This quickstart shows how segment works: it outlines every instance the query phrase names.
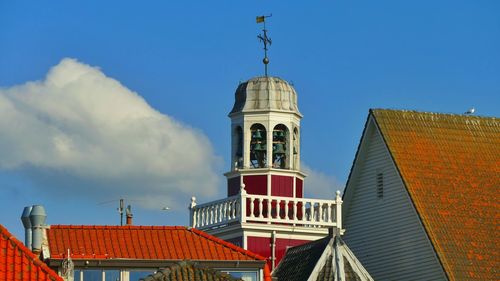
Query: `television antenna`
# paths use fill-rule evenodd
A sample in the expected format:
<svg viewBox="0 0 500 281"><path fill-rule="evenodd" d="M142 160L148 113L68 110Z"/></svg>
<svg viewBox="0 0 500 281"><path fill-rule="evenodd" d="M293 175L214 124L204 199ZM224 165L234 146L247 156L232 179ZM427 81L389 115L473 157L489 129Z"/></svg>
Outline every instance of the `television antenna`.
<svg viewBox="0 0 500 281"><path fill-rule="evenodd" d="M118 211L120 218L120 226L123 226L123 222L124 212L131 212L131 207L130 203L126 208L125 205L125 200L124 198L120 198L120 199L111 200L103 202L98 203L98 205L103 205L116 202L119 202L118 207L116 210ZM144 201L142 200L127 200L130 201Z"/></svg>

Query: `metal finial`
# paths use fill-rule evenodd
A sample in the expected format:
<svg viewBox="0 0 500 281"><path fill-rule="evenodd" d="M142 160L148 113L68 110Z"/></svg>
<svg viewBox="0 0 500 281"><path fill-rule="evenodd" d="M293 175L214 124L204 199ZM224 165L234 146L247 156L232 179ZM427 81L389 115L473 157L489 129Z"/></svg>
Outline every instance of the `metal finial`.
<svg viewBox="0 0 500 281"><path fill-rule="evenodd" d="M264 16L266 15L256 17L256 22L259 23L263 23L263 34L260 34L257 36L259 40L263 43L264 47L264 53L265 55L263 61L265 68L265 75L267 78L268 74L268 70L269 58L267 57L268 45L272 45L272 40L267 35L267 31L265 23L265 18L269 18L273 15L271 14L267 16Z"/></svg>

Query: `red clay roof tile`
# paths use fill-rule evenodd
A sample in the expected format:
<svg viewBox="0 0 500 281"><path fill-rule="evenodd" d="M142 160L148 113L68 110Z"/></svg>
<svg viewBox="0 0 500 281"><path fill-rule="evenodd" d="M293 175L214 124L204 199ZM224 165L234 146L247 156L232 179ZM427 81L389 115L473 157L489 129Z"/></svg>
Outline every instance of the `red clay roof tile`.
<svg viewBox="0 0 500 281"><path fill-rule="evenodd" d="M63 281L63 279L59 276L36 256L18 240L11 234L10 234L6 228L0 225L0 280L7 280L11 281L24 280Z"/></svg>
<svg viewBox="0 0 500 281"><path fill-rule="evenodd" d="M48 242L51 259L63 259L68 248L73 259L85 258L104 259L114 259L118 258L127 259L205 260L265 260L265 258L198 230L184 227L158 226L85 226L63 225L52 225L47 231Z"/></svg>
<svg viewBox="0 0 500 281"><path fill-rule="evenodd" d="M381 132L429 237L446 272L451 280L499 280L500 256L499 244L500 216L499 208L500 168L500 119L494 118L460 115L428 113L409 111L381 110L370 110Z"/></svg>

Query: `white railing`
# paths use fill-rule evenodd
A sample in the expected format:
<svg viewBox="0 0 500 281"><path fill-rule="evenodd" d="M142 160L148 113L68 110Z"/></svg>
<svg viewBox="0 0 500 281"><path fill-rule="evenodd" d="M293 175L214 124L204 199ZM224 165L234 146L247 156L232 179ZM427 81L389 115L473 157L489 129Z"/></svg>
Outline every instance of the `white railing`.
<svg viewBox="0 0 500 281"><path fill-rule="evenodd" d="M217 227L235 222L244 223L260 223L271 224L275 223L279 224L308 227L332 227L342 230L341 206L342 202L339 191L337 191L335 200L329 200L257 195L247 194L243 184L239 194L223 199L203 204L197 205L195 197L192 197L190 208L190 225L195 228L202 229L208 229Z"/></svg>
<svg viewBox="0 0 500 281"><path fill-rule="evenodd" d="M204 228L210 228L239 221L241 217L241 198L238 194L227 198L199 205L196 205L196 198L192 196L190 208L190 226L201 229Z"/></svg>

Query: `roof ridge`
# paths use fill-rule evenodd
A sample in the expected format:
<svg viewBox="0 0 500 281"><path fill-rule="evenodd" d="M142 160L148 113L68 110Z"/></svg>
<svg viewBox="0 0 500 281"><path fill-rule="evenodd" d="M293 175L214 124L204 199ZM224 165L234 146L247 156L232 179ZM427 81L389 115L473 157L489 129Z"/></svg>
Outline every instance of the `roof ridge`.
<svg viewBox="0 0 500 281"><path fill-rule="evenodd" d="M426 111L407 109L403 109L383 108L370 108L369 111L370 113L379 112L391 112L410 113L421 114L434 115L449 116L464 117L469 118L490 119L499 119L499 117L491 116L474 115L470 114L456 113L446 112L448 113L438 112Z"/></svg>
<svg viewBox="0 0 500 281"><path fill-rule="evenodd" d="M57 280L64 280L59 276L33 253L19 240L13 235L9 232L7 228L0 224L0 234L6 238L6 240L11 242L12 243L14 248L17 247L22 253L26 255L28 259L32 261L35 265L40 267L46 274L56 279Z"/></svg>
<svg viewBox="0 0 500 281"><path fill-rule="evenodd" d="M53 224L55 225L50 225L50 228L55 229L134 229L157 230L181 230L187 228L184 226L170 226L148 225L122 225L124 226L116 225L71 225Z"/></svg>
<svg viewBox="0 0 500 281"><path fill-rule="evenodd" d="M195 228L186 228L187 230L204 237L208 239L223 245L244 255L249 256L256 259L263 260L267 260L266 258L262 256L247 250L246 250L231 243L216 237Z"/></svg>

